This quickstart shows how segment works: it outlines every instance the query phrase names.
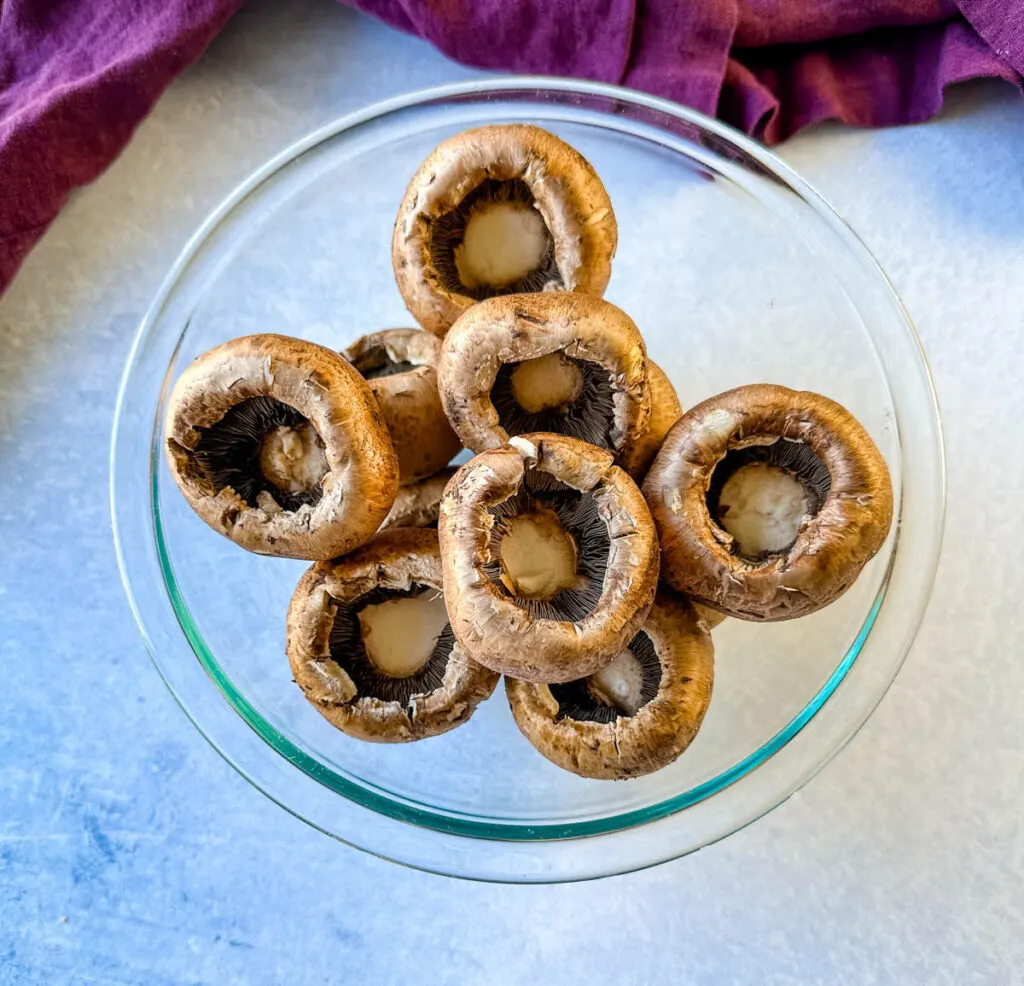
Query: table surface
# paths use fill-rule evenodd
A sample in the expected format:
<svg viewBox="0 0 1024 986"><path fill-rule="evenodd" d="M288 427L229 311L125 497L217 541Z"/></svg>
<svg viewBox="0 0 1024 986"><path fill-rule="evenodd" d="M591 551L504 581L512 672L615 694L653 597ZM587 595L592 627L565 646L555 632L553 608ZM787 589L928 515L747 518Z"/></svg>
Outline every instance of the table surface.
<svg viewBox="0 0 1024 986"><path fill-rule="evenodd" d="M984 83L955 91L942 118L924 126L871 133L824 126L787 144L781 154L848 218L885 266L916 320L936 377L947 433L949 496L946 545L933 601L917 642L891 691L861 733L822 774L775 812L723 843L644 873L571 887L504 887L470 884L402 869L338 845L268 802L220 759L183 717L146 657L120 587L107 517L107 447L118 379L142 313L187 236L233 186L270 155L316 126L385 96L474 75L424 45L326 0L254 1L162 99L119 160L99 181L74 196L0 303L0 654L0 984L336 983L581 981L593 977L623 983L1024 983L1024 592L1015 541L1024 538L1024 466L1016 425L1024 410L1024 107L1008 87Z"/></svg>

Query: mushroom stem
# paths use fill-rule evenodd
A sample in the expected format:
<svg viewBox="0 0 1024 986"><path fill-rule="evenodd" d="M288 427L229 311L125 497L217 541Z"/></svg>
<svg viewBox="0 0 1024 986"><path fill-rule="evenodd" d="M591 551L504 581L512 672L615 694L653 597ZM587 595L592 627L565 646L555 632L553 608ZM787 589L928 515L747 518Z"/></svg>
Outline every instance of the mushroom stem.
<svg viewBox="0 0 1024 986"><path fill-rule="evenodd" d="M558 593L575 586L579 580L577 574L577 546L573 537L562 525L557 514L553 510L541 508L529 514L515 516L505 522L506 531L500 542L501 581L515 597L550 600Z"/></svg>
<svg viewBox="0 0 1024 986"><path fill-rule="evenodd" d="M546 684L505 677L506 694L518 728L540 753L555 764L580 776L598 779L622 779L646 774L672 763L696 736L710 702L714 672L714 648L709 630L686 599L661 590L641 629L608 665L586 677L561 684Z"/></svg>
<svg viewBox="0 0 1024 986"><path fill-rule="evenodd" d="M377 530L393 504L398 487L399 463L374 395L359 373L339 354L307 341L266 333L232 340L206 352L185 369L170 394L165 425L165 451L173 479L201 520L242 547L261 554L308 559L325 559L340 556L366 542Z"/></svg>
<svg viewBox="0 0 1024 986"><path fill-rule="evenodd" d="M475 209L466 225L461 244L455 248L454 259L461 283L468 288L494 287L501 288L519 281L539 267L550 242L550 236L539 212L525 203L511 201L487 203Z"/></svg>
<svg viewBox="0 0 1024 986"><path fill-rule="evenodd" d="M324 444L313 427L307 421L295 427L285 425L276 427L264 437L261 444L259 457L260 467L265 477L279 489L292 493L300 493L318 487L329 468L325 455Z"/></svg>
<svg viewBox="0 0 1024 986"><path fill-rule="evenodd" d="M709 630L713 630L720 625L727 619L726 614L699 603L691 601L698 618L704 622Z"/></svg>
<svg viewBox="0 0 1024 986"><path fill-rule="evenodd" d="M893 516L893 490L885 460L865 429L845 408L822 396L766 383L737 388L709 399L687 411L671 429L643 485L657 529L662 550L661 578L673 589L730 616L753 621L789 620L821 609L842 595L885 542Z"/></svg>
<svg viewBox="0 0 1024 986"><path fill-rule="evenodd" d="M563 411L576 401L582 391L584 382L583 375L577 363L566 358L562 352L556 352L522 362L516 365L510 376L511 394L523 410L529 413L536 413L555 408Z"/></svg>
<svg viewBox="0 0 1024 986"><path fill-rule="evenodd" d="M381 673L394 678L408 677L421 669L431 657L438 639L448 622L447 615L440 592L392 599L365 607L358 614L362 638L369 660Z"/></svg>
<svg viewBox="0 0 1024 986"><path fill-rule="evenodd" d="M490 696L500 677L470 660L453 637L441 597L442 573L437 534L431 530L404 528L380 533L360 549L344 557L312 566L300 580L292 599L287 618L286 649L294 679L316 711L352 737L375 742L407 742L443 733L466 721L479 703Z"/></svg>
<svg viewBox="0 0 1024 986"><path fill-rule="evenodd" d="M512 124L471 129L442 142L422 165L410 182L397 216L392 243L392 261L398 287L409 310L425 329L442 337L455 320L478 301L497 295L569 291L600 297L608 283L618 232L610 200L594 169L578 152L550 133L533 126Z"/></svg>
<svg viewBox="0 0 1024 986"><path fill-rule="evenodd" d="M610 453L563 435L535 433L512 438L507 445L481 454L460 468L445 490L439 518L439 534L444 572L445 597L453 632L468 655L493 670L531 681L571 682L596 672L629 645L650 609L656 589L659 555L650 514L637 487L624 471L615 466ZM509 541L511 524L518 542Z"/></svg>
<svg viewBox="0 0 1024 986"><path fill-rule="evenodd" d="M629 716L634 715L643 703L643 672L639 662L630 650L626 649L614 658L611 663L587 679L587 688L596 699L607 706L616 708L622 713Z"/></svg>
<svg viewBox="0 0 1024 986"><path fill-rule="evenodd" d="M516 435L543 432L565 435L619 454L634 444L646 431L651 413L651 394L648 384L646 351L640 332L629 316L608 302L578 294L546 293L505 295L481 302L461 316L444 339L438 362L438 384L445 413L465 445L478 452L497 447Z"/></svg>
<svg viewBox="0 0 1024 986"><path fill-rule="evenodd" d="M742 467L725 482L719 496L716 520L736 541L736 547L741 555L750 558L781 551L792 545L802 524L812 513L812 507L805 489L799 478L787 471L765 463L752 463Z"/></svg>

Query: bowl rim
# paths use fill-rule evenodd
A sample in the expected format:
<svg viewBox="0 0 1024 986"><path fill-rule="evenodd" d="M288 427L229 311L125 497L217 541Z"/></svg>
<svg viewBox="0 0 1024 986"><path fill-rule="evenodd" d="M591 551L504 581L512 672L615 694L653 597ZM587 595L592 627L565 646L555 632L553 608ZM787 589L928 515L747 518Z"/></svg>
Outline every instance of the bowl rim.
<svg viewBox="0 0 1024 986"><path fill-rule="evenodd" d="M609 858L604 865L555 874L489 870L477 878L532 882L586 878L650 866L722 838L775 807L802 786L852 738L877 705L904 660L927 608L941 547L945 500L945 464L938 403L924 350L910 318L883 269L847 222L803 179L772 152L727 125L667 100L614 85L540 76L483 79L432 87L391 98L331 121L290 145L249 175L232 190L189 239L172 266L145 315L131 347L118 392L110 452L112 528L119 570L132 611L152 661L174 697L201 733L221 755L262 792L294 814L337 839L408 865L475 879L472 868L420 863L414 854L394 854L325 827L292 805L263 781L206 728L162 667L159 649L149 632L143 607L134 590L129 552L119 518L123 503L118 491L120 437L125 423L126 400L142 348L198 251L225 219L261 185L310 149L348 130L407 109L469 97L473 102L522 94L529 103L542 102L546 94L596 97L655 112L712 134L752 158L838 229L873 271L896 310L913 347L932 414L938 482L938 500L931 558L920 594L923 598L886 684L863 708L860 718L818 763L802 771L799 779L746 820L697 845L652 854L621 866ZM878 594L855 641L811 702L766 744L717 778L657 805L609 816L619 824L609 826L603 817L595 828L586 823L494 825L439 815L435 824L413 806L387 811L387 817L428 836L526 848L585 839L591 843L677 818L688 808L720 794L769 761L806 727L839 687L856 660L880 612L897 556L899 533L897 529L887 569ZM205 645L180 627L191 649L220 692L241 713L228 691L232 683L218 680L202 651ZM320 777L314 764L299 767L308 778L349 799L350 795ZM379 795L365 788L366 798L352 803L380 818ZM277 757L283 751L262 733L258 742ZM153 531L158 555L165 555L158 518ZM157 512L156 473L150 464L151 493ZM259 732L246 716L248 726ZM522 858L513 851L508 858Z"/></svg>

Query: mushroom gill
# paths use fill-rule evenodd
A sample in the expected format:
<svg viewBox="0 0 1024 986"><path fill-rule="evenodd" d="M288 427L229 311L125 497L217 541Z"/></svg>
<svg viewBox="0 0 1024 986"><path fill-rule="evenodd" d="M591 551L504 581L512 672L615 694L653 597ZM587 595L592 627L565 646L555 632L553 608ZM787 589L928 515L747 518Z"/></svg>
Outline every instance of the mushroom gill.
<svg viewBox="0 0 1024 986"><path fill-rule="evenodd" d="M560 767L584 777L596 779L623 779L639 776L667 766L679 757L697 735L710 702L714 673L714 651L709 629L687 600L661 588L641 629L612 661L590 675L556 685L505 678L506 695L519 730L543 756Z"/></svg>
<svg viewBox="0 0 1024 986"><path fill-rule="evenodd" d="M742 619L764 621L796 618L823 608L844 593L885 541L892 521L893 499L891 482L884 458L861 424L845 408L820 395L764 384L738 388L707 400L688 411L671 430L644 482L644 493L657 526L663 554L662 576L669 585L705 606Z"/></svg>
<svg viewBox="0 0 1024 986"><path fill-rule="evenodd" d="M335 352L302 340L270 334L238 338L201 355L181 374L170 395L165 424L165 453L172 476L191 507L209 526L246 549L265 554L314 560L340 555L367 541L385 518L394 501L398 485L398 462L393 444L371 390L359 374Z"/></svg>
<svg viewBox="0 0 1024 986"><path fill-rule="evenodd" d="M442 594L442 572L436 532L426 529L398 528L382 533L346 557L313 565L300 580L289 606L286 647L294 678L310 703L337 728L357 738L377 742L407 742L443 733L467 721L478 704L492 694L499 676L468 658L454 637L445 610Z"/></svg>
<svg viewBox="0 0 1024 986"><path fill-rule="evenodd" d="M617 228L609 197L592 167L577 151L553 135L535 126L512 124L477 128L454 136L437 147L412 178L397 216L392 243L392 260L398 287L410 312L425 329L442 337L454 321L475 303L491 297L532 292L565 291L600 296L607 285L617 239Z"/></svg>
<svg viewBox="0 0 1024 986"><path fill-rule="evenodd" d="M477 452L498 447L514 435L538 432L562 434L623 456L646 433L652 409L646 352L639 330L624 312L604 300L578 295L546 293L495 297L473 307L456 322L442 343L438 366L438 383L445 414L465 445Z"/></svg>
<svg viewBox="0 0 1024 986"><path fill-rule="evenodd" d="M629 643L653 601L658 571L658 549L647 507L633 481L614 464L610 454L572 438L550 434L532 434L511 439L508 445L482 453L460 468L445 490L439 520L446 603L456 637L469 656L493 670L535 681L567 681L599 670Z"/></svg>

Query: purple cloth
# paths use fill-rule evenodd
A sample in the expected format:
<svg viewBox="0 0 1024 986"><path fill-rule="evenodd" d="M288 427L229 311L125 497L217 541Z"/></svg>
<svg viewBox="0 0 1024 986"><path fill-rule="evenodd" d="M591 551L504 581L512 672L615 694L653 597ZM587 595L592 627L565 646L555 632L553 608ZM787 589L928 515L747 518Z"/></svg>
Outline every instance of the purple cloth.
<svg viewBox="0 0 1024 986"><path fill-rule="evenodd" d="M399 29L422 36L451 58L486 69L563 75L620 83L667 97L721 118L771 144L804 127L829 118L867 127L927 120L940 109L945 86L973 77L999 77L1021 88L1024 71L1024 0L732 0L355 0L356 5ZM242 1L235 0L0 0L0 292L9 283L23 258L77 186L94 179L114 158L171 79L197 57Z"/></svg>
<svg viewBox="0 0 1024 986"><path fill-rule="evenodd" d="M0 0L0 292L6 287L24 257L63 206L73 189L96 178L114 159L171 80L198 56L242 2L237 0Z"/></svg>

